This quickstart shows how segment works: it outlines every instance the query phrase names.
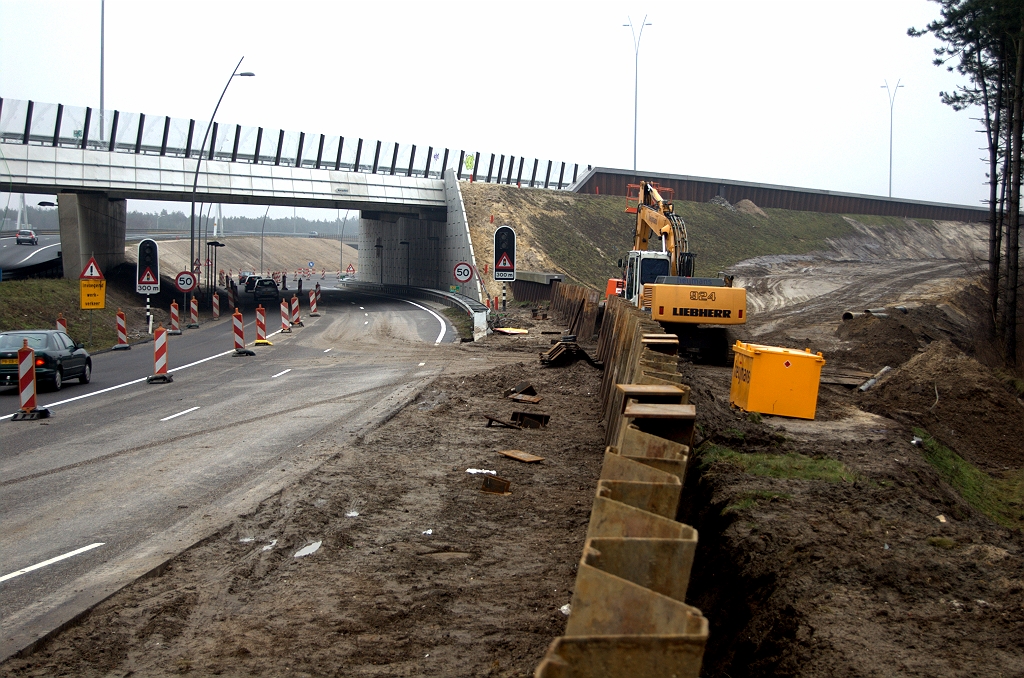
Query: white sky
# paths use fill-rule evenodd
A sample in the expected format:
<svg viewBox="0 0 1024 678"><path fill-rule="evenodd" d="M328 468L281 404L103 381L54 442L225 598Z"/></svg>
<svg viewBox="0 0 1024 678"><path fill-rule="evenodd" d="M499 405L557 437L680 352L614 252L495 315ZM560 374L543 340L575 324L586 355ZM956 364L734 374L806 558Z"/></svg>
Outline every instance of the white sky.
<svg viewBox="0 0 1024 678"><path fill-rule="evenodd" d="M960 78L932 65L934 38L909 38L907 27L922 27L938 15L938 4L924 0L805 0L623 2L263 2L106 0L105 106L109 109L206 120L238 59L257 77L234 80L216 117L220 122L502 153L621 168L633 166L634 50L627 17L637 24L648 16L640 48L638 169L878 195L888 192L889 101L881 84L903 78L894 111L893 197L975 205L987 195L977 113L956 113L939 101L939 91L953 89ZM99 103L99 0L0 0L0 93L2 97L97 107ZM299 210L311 218L334 218L335 211ZM264 211L224 205L225 215ZM130 209L150 210L165 205L134 202Z"/></svg>

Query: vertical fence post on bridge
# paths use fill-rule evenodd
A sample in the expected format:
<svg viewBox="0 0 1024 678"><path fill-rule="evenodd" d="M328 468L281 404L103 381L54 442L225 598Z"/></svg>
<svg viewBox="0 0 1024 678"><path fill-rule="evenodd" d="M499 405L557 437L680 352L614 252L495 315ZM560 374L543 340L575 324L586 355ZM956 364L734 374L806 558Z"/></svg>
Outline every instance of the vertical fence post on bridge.
<svg viewBox="0 0 1024 678"><path fill-rule="evenodd" d="M494 164L495 158L495 153L491 153L490 161L487 175L486 180L487 183L490 183L492 178Z"/></svg>
<svg viewBox="0 0 1024 678"><path fill-rule="evenodd" d="M416 152L416 146L414 143L411 148L410 159L406 176L411 178L415 160Z"/></svg>
<svg viewBox="0 0 1024 678"><path fill-rule="evenodd" d="M378 170L380 154L382 143L379 139L376 143L376 147L372 169L372 173L376 174Z"/></svg>
<svg viewBox="0 0 1024 678"><path fill-rule="evenodd" d="M544 184L545 189L549 188L551 170L553 161L549 160L547 166Z"/></svg>
<svg viewBox="0 0 1024 678"><path fill-rule="evenodd" d="M424 174L424 178L429 178L430 169L431 161L432 161L433 147L429 145L428 149L425 167Z"/></svg>
<svg viewBox="0 0 1024 678"><path fill-rule="evenodd" d="M457 179L460 180L462 179L462 170L464 166L465 156L465 151L460 151L460 156L458 168L457 173Z"/></svg>

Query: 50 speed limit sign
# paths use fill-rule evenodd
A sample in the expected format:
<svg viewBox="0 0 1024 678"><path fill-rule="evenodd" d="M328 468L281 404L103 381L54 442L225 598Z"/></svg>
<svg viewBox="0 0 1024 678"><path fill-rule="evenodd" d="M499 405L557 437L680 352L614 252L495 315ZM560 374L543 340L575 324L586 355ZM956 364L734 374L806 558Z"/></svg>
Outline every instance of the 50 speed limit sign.
<svg viewBox="0 0 1024 678"><path fill-rule="evenodd" d="M195 274L186 271L182 271L177 274L175 278L175 284L178 290L184 293L190 292L196 289L198 285L198 280Z"/></svg>
<svg viewBox="0 0 1024 678"><path fill-rule="evenodd" d="M458 282L463 283L470 281L473 275L473 268L468 262L459 262L454 268L454 277Z"/></svg>

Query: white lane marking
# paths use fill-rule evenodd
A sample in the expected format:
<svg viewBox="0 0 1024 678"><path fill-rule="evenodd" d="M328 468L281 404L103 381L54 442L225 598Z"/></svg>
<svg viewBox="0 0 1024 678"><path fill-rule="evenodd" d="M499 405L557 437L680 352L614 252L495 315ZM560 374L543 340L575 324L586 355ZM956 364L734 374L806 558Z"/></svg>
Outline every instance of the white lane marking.
<svg viewBox="0 0 1024 678"><path fill-rule="evenodd" d="M270 378L276 378L285 374L293 370L290 368L271 376L273 377Z"/></svg>
<svg viewBox="0 0 1024 678"><path fill-rule="evenodd" d="M368 321L364 321L364 325L368 325Z"/></svg>
<svg viewBox="0 0 1024 678"><path fill-rule="evenodd" d="M435 345L440 344L445 334L447 327L444 320L437 313L430 309L417 303L403 299L399 300L410 304L430 313L434 318L438 320L441 326L439 334L434 342Z"/></svg>
<svg viewBox="0 0 1024 678"><path fill-rule="evenodd" d="M360 310L365 310L364 307L360 306L360 308L359 306Z"/></svg>
<svg viewBox="0 0 1024 678"><path fill-rule="evenodd" d="M180 412L161 419L158 421L164 422L194 411L200 409L199 405L194 407L190 408Z"/></svg>
<svg viewBox="0 0 1024 678"><path fill-rule="evenodd" d="M42 568L60 561L88 551L103 545L105 543L94 543L64 554L39 563L8 574L0 577L0 582L3 582L26 573Z"/></svg>
<svg viewBox="0 0 1024 678"><path fill-rule="evenodd" d="M368 317L368 313L364 313L364 317Z"/></svg>
<svg viewBox="0 0 1024 678"><path fill-rule="evenodd" d="M89 393L48 404L46 407L52 407L91 397L128 386L147 381L148 376L137 379ZM191 367L208 361L213 359L234 353L233 349L185 365L168 370L169 372L173 372ZM15 413L0 416L0 421L13 417ZM281 330L278 330L268 335L268 338L280 334Z"/></svg>
<svg viewBox="0 0 1024 678"><path fill-rule="evenodd" d="M425 364L425 362L422 362L417 365L419 366L424 366Z"/></svg>
<svg viewBox="0 0 1024 678"><path fill-rule="evenodd" d="M34 250L18 263L21 264L27 261L31 258L36 254L48 248L52 247L56 247L60 245L60 243L58 243L36 248L38 249Z"/></svg>
<svg viewBox="0 0 1024 678"><path fill-rule="evenodd" d="M327 349L326 349L322 352L326 353L330 352L332 349L333 348L329 348Z"/></svg>

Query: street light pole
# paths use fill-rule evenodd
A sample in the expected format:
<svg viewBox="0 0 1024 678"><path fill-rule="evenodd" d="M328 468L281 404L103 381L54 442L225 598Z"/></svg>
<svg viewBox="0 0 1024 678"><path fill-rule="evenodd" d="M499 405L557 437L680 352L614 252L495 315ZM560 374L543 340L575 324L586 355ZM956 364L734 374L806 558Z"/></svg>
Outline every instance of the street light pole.
<svg viewBox="0 0 1024 678"><path fill-rule="evenodd" d="M896 85L891 91L886 80L884 85L879 87L886 89L890 104L890 123L889 156L889 186L888 197L892 198L892 167L893 145L893 111L895 98L898 89L904 87L900 82L899 78Z"/></svg>
<svg viewBox="0 0 1024 678"><path fill-rule="evenodd" d="M640 41L642 37L643 27L652 25L646 21L648 15L645 15L638 35L632 24L631 18L628 18L628 23L623 25L625 27L630 27L634 42L635 56L635 85L634 108L634 140L633 169L635 173L637 166L637 125L638 103L638 56Z"/></svg>
<svg viewBox="0 0 1024 678"><path fill-rule="evenodd" d="M217 112L229 85L234 77L253 77L255 73L249 72L237 73L238 69L244 59L244 55L236 66L219 98L209 122L199 152L194 177L191 206L190 231L190 250L189 265L194 273L195 249L195 200L200 169L203 156L205 152L205 145Z"/></svg>
<svg viewBox="0 0 1024 678"><path fill-rule="evenodd" d="M260 268L260 272L261 278L264 274L263 262L264 248L264 236L266 219L269 212L270 205L268 205L263 219L263 223L261 229L261 245Z"/></svg>

